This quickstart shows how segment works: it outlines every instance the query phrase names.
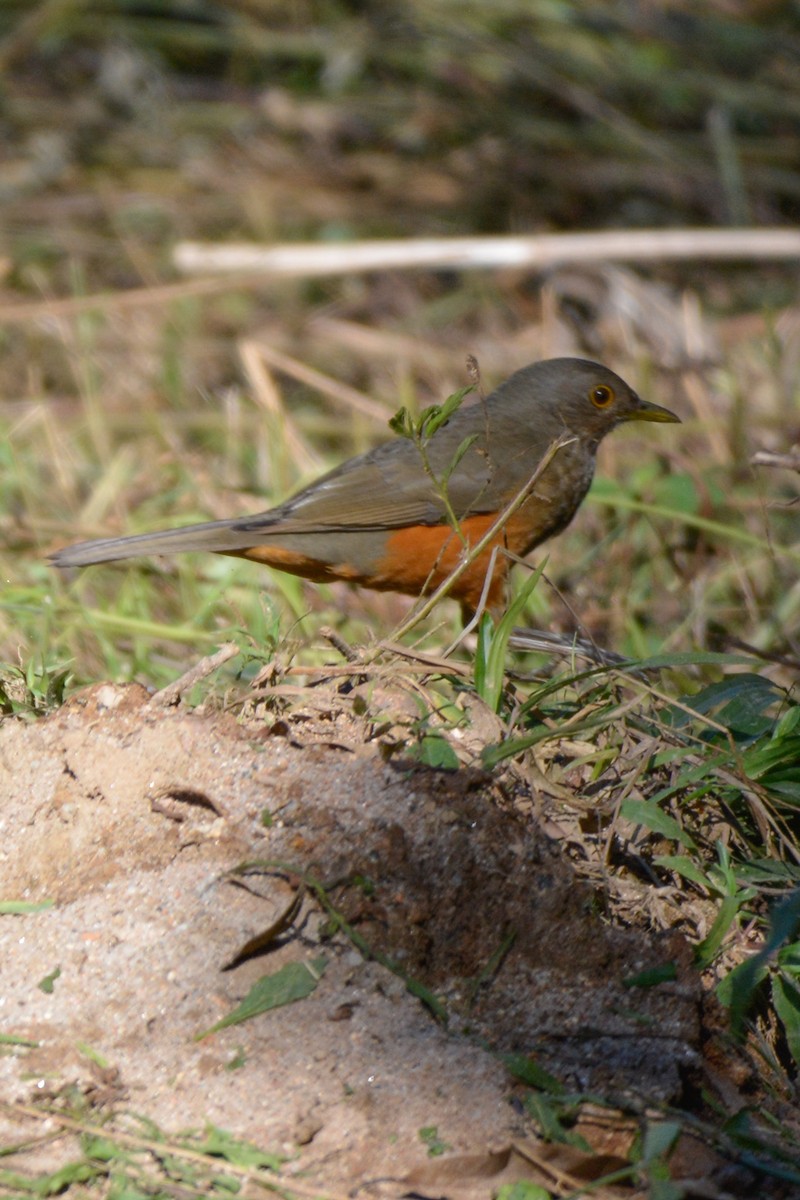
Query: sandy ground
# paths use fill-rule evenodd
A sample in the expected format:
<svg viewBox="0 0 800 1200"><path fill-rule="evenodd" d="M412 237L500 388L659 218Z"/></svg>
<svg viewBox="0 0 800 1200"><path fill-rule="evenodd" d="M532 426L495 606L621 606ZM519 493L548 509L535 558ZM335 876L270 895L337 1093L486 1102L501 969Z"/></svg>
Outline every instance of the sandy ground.
<svg viewBox="0 0 800 1200"><path fill-rule="evenodd" d="M533 1131L501 1053L529 1055L572 1089L685 1105L689 1093L708 1085L699 986L680 936L613 928L559 850L491 779L474 771L437 772L339 748L295 744L284 727L239 723L229 715L155 706L142 688L101 685L72 698L59 712L35 723L7 720L0 729L2 899L55 900L46 912L0 918L0 1031L38 1043L0 1057L0 1086L4 1099L26 1103L79 1091L102 1108L142 1112L168 1131L212 1123L291 1158L290 1170L324 1189L351 1189L377 1178L401 1179L431 1162L420 1130L433 1128L449 1156L501 1151ZM295 919L262 951L230 967L240 948L274 924L291 903L303 871L324 882L330 901L369 945L433 991L451 1014L446 1028L395 974L337 933L312 892L302 894ZM328 965L309 997L196 1041L239 1002L260 977L290 963L315 963L323 956ZM678 980L648 989L625 989L624 978L669 959L679 962ZM686 1174L710 1178L720 1166L697 1146L687 1156ZM0 1110L2 1144L32 1132L21 1115ZM237 884L227 872L252 859L282 865L260 868ZM59 1163L59 1141L39 1149L36 1166ZM702 1194L746 1195L746 1175L725 1189ZM93 1064L85 1046L105 1058L105 1069ZM36 985L58 970L49 992Z"/></svg>

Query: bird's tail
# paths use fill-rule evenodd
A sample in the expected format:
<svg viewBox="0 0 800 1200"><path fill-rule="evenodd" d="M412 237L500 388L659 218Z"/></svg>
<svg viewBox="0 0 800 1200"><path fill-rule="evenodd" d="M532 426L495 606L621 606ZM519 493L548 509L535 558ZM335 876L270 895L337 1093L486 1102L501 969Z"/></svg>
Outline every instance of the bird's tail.
<svg viewBox="0 0 800 1200"><path fill-rule="evenodd" d="M64 569L149 555L168 555L189 551L235 553L254 544L253 534L236 527L244 522L235 519L211 522L146 534L102 539L78 543L54 552L50 557L52 565Z"/></svg>

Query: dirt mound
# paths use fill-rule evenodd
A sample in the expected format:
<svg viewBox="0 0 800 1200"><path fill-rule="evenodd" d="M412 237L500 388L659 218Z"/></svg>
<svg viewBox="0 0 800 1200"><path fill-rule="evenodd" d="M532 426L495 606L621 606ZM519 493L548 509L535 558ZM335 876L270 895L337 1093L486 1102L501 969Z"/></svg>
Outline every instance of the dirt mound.
<svg viewBox="0 0 800 1200"><path fill-rule="evenodd" d="M56 901L50 910L2 920L2 1031L39 1044L0 1061L3 1093L23 1101L74 1084L85 1091L112 1086L108 1100L144 1113L170 1130L211 1122L272 1150L299 1156L296 1167L327 1186L404 1173L427 1158L419 1130L435 1126L443 1143L457 1152L506 1145L525 1125L497 1050L530 1054L572 1088L623 1089L678 1102L699 1065L698 994L691 975L651 989L627 989L622 980L668 959L688 960L683 943L612 929L596 913L591 893L532 822L521 819L488 778L469 771L436 772L323 747L299 747L258 725L239 724L230 716L156 707L141 688L104 685L75 697L53 716L35 723L7 721L0 729L3 898ZM311 996L198 1041L194 1038L229 1012L264 973L325 956L328 968ZM341 931L343 921L448 1009L448 1029L409 991L400 976L360 953ZM269 946L226 970L241 948L286 913L304 876L310 879L295 912ZM263 865L236 882L226 873L253 859ZM100 1082L86 1045L112 1065ZM339 919L336 933L315 889L317 882Z"/></svg>

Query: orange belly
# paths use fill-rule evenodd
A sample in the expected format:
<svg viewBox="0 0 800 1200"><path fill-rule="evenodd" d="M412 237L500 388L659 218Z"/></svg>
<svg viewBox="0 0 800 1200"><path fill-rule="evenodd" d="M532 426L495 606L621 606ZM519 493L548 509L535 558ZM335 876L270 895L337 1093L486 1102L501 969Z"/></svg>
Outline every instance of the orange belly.
<svg viewBox="0 0 800 1200"><path fill-rule="evenodd" d="M429 593L441 584L461 561L469 546L477 543L495 520L490 514L466 518L460 525L461 537L449 526L415 526L381 533L377 545L376 530L366 534L356 531L337 531L328 538L324 535L315 534L316 547L322 555L327 550L326 539L331 541L330 549L339 554L339 561L330 561L273 542L232 552L236 555L319 582L342 580L383 591L394 591L415 596ZM508 526L469 566L454 584L450 594L467 608L476 609L482 597L494 547L498 547L485 600L490 607L501 603L509 562L502 549L507 546L518 554L523 548Z"/></svg>

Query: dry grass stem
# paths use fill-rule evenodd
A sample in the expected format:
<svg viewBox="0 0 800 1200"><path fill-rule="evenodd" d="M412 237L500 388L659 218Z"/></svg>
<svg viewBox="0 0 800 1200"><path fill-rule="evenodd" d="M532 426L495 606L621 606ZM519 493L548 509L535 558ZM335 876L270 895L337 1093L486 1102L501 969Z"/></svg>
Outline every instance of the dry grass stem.
<svg viewBox="0 0 800 1200"><path fill-rule="evenodd" d="M751 459L751 465L792 470L800 473L800 451L791 451L784 453L780 453L762 450L755 453Z"/></svg>
<svg viewBox="0 0 800 1200"><path fill-rule="evenodd" d="M176 268L185 274L250 273L288 277L317 277L384 270L510 268L541 269L572 262L644 262L700 259L769 260L800 259L800 232L790 228L744 229L626 230L542 235L440 238L351 242L343 245L303 244L265 247L247 243L209 244L182 242L175 247L173 258Z"/></svg>
<svg viewBox="0 0 800 1200"><path fill-rule="evenodd" d="M295 1177L271 1170L267 1171L251 1167L242 1167L233 1162L225 1161L166 1140L153 1140L110 1127L108 1123L95 1124L76 1119L60 1112L56 1109L0 1100L0 1104L9 1114L25 1116L39 1122L53 1123L65 1130L109 1140L134 1150L151 1152L157 1160L167 1154L224 1175L233 1175L243 1182L257 1182L269 1192L292 1193L315 1200L348 1200L343 1194L326 1191L321 1192L319 1187L309 1185Z"/></svg>
<svg viewBox="0 0 800 1200"><path fill-rule="evenodd" d="M150 703L156 706L166 707L178 703L183 695L198 683L213 673L240 653L240 648L234 643L225 643L216 652L201 659L175 681L153 694Z"/></svg>
<svg viewBox="0 0 800 1200"><path fill-rule="evenodd" d="M325 395L340 408L358 413L385 426L390 415L386 409L355 389L344 384L294 358L285 354L262 342L252 343L257 346L261 357L274 368L284 372L301 383Z"/></svg>
<svg viewBox="0 0 800 1200"><path fill-rule="evenodd" d="M242 339L238 344L239 353L255 402L280 426L281 458L284 462L290 461L298 475L319 473L322 468L321 459L303 436L287 408L282 395L265 363L269 356L265 354L263 343L250 339Z"/></svg>

